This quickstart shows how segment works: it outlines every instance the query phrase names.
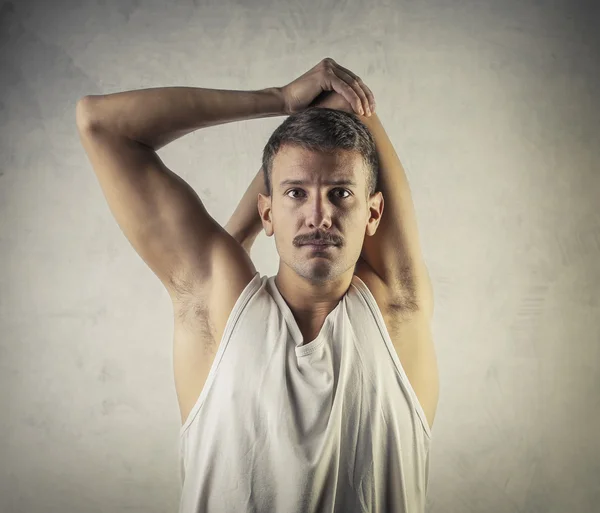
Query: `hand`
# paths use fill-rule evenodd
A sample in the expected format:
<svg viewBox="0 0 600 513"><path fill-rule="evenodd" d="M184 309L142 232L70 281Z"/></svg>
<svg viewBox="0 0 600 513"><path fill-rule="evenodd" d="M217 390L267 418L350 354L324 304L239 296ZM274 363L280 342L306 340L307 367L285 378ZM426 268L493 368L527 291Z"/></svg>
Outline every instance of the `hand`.
<svg viewBox="0 0 600 513"><path fill-rule="evenodd" d="M321 94L318 98L313 101L310 106L320 107L333 109L343 111L349 113L353 113L355 112L351 105L345 98L335 91L330 91Z"/></svg>
<svg viewBox="0 0 600 513"><path fill-rule="evenodd" d="M324 92L335 91L348 101L357 114L367 115L376 108L373 94L360 78L349 70L339 65L332 58L325 58L314 67L298 78L280 89L284 99L285 114L293 114L315 105L315 100Z"/></svg>

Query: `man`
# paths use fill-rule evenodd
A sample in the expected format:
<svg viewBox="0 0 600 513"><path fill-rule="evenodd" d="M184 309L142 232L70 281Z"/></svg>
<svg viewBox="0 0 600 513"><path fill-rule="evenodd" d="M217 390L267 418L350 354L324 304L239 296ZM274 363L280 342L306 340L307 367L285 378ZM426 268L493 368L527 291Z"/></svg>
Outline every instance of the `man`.
<svg viewBox="0 0 600 513"><path fill-rule="evenodd" d="M431 430L438 399L438 373L430 327L433 305L431 283L420 251L415 216L405 173L376 114L372 92L354 73L326 58L289 85L251 92L182 88L163 88L84 97L76 108L80 136L110 208L128 240L169 291L175 314L174 372L181 417L181 472L183 483L180 512L360 512L423 512L427 487ZM263 165L225 229L215 222L191 187L162 163L155 150L189 132L220 123L288 114L263 151ZM261 230L274 237L281 262L276 277L259 276L249 256L253 241Z"/></svg>

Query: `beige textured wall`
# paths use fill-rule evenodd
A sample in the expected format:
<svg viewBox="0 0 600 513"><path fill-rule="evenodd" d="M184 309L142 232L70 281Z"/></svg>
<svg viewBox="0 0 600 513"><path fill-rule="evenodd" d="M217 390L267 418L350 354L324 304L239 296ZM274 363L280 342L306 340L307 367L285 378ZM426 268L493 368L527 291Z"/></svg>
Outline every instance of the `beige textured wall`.
<svg viewBox="0 0 600 513"><path fill-rule="evenodd" d="M143 511L176 511L179 497L178 448L179 416L172 373L172 308L166 291L133 250L112 217L75 131L75 103L81 96L172 84L227 89L256 89L288 83L328 55L360 75L376 94L379 114L407 170L416 207L423 248L435 289L434 333L441 375L441 395L434 431L427 511L438 513L600 512L600 108L600 12L597 2L469 1L239 2L40 1L2 1L0 13L0 511L8 513ZM222 125L193 133L159 151L165 162L195 188L212 216L224 225L260 165L262 146L283 117ZM260 235L252 255L261 274L276 274L278 257L272 240Z"/></svg>

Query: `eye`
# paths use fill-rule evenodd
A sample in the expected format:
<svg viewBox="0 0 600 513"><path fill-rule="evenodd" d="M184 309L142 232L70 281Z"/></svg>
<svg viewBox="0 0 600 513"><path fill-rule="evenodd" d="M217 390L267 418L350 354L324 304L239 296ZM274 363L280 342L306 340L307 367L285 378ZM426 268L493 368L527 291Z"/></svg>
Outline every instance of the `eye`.
<svg viewBox="0 0 600 513"><path fill-rule="evenodd" d="M333 191L340 191L348 194L348 196L340 197L338 198L341 199L345 199L349 197L350 196L350 192L348 190L341 188L335 188L337 189L333 189ZM289 196L289 193L291 193L295 191L300 191L303 189L290 189L286 194L286 196L290 197L293 199L297 199L297 197L293 197Z"/></svg>

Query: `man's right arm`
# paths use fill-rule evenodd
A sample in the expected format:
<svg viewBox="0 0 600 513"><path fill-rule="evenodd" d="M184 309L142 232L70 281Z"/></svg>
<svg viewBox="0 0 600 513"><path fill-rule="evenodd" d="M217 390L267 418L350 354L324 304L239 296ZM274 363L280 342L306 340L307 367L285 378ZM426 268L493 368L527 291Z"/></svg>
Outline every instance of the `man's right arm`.
<svg viewBox="0 0 600 513"><path fill-rule="evenodd" d="M211 254L217 240L228 247L227 232L209 215L195 191L180 177L166 167L154 150L159 147L192 130L240 118L267 116L279 108L276 97L267 95L263 92L240 92L205 90L195 90L178 98L177 87L166 91L152 90L134 91L101 97L86 97L78 102L76 111L77 123L80 137L112 213L130 243L166 287L173 299L180 293L180 285L193 281L199 282L211 272ZM233 101L220 112L217 107L225 105L226 97ZM206 117L198 116L203 111Z"/></svg>
<svg viewBox="0 0 600 513"><path fill-rule="evenodd" d="M130 244L161 281L173 298L177 290L178 281L183 278L184 268L188 266L187 271L197 273L200 280L209 256L206 252L210 236L216 229L216 223L207 212L197 194L184 180L167 168L155 152L142 144L93 124L78 113L78 130L82 144L94 169L95 173L111 212ZM196 270L188 267L193 255L200 265Z"/></svg>

